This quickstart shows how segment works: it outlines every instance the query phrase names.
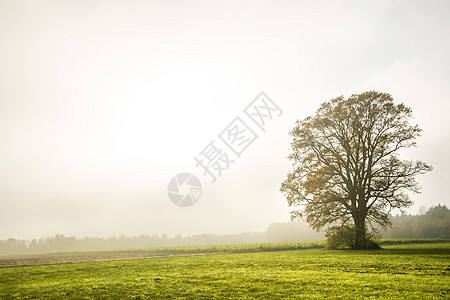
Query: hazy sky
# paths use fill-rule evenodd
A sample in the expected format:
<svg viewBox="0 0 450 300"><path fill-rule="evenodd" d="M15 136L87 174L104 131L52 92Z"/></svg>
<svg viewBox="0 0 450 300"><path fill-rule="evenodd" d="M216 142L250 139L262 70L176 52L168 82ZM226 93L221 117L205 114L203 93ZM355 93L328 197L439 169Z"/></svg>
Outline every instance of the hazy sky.
<svg viewBox="0 0 450 300"><path fill-rule="evenodd" d="M0 1L0 238L38 238L56 234L87 236L158 234L235 233L245 231L264 231L270 223L288 221L290 209L278 188L291 166L286 157L290 151L290 131L296 121L314 113L321 103L341 95L345 96L371 90L391 93L397 102L403 102L414 110L414 120L424 131L418 147L404 154L404 158L422 160L433 165L435 171L417 178L423 188L422 194L411 196L415 203L410 212L417 212L419 207L450 203L448 192L450 135L449 131L450 93L450 1L56 1ZM267 124L266 132L255 130L259 137L240 157L229 156L235 160L214 184L195 165L194 158L212 141L219 141L218 136L236 116L245 117L243 110L263 90L283 111L283 115ZM182 172L193 172L202 181L203 193L196 205L185 208L176 207L168 198L167 186L172 176Z"/></svg>

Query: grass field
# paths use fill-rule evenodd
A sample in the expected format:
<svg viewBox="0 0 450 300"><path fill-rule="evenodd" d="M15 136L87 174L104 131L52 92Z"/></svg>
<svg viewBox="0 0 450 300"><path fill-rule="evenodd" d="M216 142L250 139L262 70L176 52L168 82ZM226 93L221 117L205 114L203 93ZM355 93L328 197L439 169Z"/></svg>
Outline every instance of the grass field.
<svg viewBox="0 0 450 300"><path fill-rule="evenodd" d="M243 299L263 298L277 299L311 298L316 299L331 298L354 299L368 298L377 299L449 299L450 289L450 242L420 243L396 243L392 241L384 244L381 251L322 250L319 243L294 243L274 244L147 249L34 255L34 260L26 261L27 256L3 257L2 259L16 260L0 267L0 299L61 299L65 298L86 299L208 299L212 298ZM84 256L87 261L77 261L69 258ZM44 260L58 254L61 260Z"/></svg>

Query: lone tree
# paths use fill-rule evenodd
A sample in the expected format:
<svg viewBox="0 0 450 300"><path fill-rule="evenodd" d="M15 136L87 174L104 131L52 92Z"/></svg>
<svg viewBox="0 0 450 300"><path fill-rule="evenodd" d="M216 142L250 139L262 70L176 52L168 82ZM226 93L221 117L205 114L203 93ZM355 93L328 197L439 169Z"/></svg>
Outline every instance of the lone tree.
<svg viewBox="0 0 450 300"><path fill-rule="evenodd" d="M420 188L414 176L433 170L431 166L419 161L415 162L399 160L399 150L416 145L416 140L422 130L417 126L411 126L408 121L411 116L411 109L402 104L396 105L389 94L370 91L357 95L353 95L347 99L339 97L322 104L314 116L296 122L296 126L290 133L293 137L292 152L288 157L293 163L293 169L282 184L281 189L287 199L289 206L297 208L291 214L291 220L304 219L316 230L338 226L342 228L352 228L353 248L358 249L368 248L370 244L368 236L368 225L372 226L376 223L384 227L390 224L389 213L394 208L403 209L413 204L406 192L419 192Z"/></svg>

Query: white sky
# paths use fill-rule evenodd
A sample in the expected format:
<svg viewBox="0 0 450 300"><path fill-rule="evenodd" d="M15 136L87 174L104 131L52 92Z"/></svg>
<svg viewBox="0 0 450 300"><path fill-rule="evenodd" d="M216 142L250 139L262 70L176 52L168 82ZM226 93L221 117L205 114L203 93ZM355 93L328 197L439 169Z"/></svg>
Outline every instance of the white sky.
<svg viewBox="0 0 450 300"><path fill-rule="evenodd" d="M296 120L313 114L320 104L335 97L372 90L391 93L396 100L412 108L417 122L424 131L418 148L405 153L405 158L422 160L434 165L434 171L418 178L423 187L423 194L412 196L416 203L410 211L416 213L419 207L450 203L447 191L450 166L447 153L450 145L449 112L450 1L55 1L0 1L0 238L38 238L56 234L87 236L158 234L235 233L245 231L264 231L270 223L288 221L290 209L278 189L291 165L286 158L290 150L290 132ZM269 124L268 129L215 183L202 176L193 158L229 124L263 90L285 111L283 115ZM196 172L204 187L202 198L192 207L180 208L169 202L166 184L179 172Z"/></svg>

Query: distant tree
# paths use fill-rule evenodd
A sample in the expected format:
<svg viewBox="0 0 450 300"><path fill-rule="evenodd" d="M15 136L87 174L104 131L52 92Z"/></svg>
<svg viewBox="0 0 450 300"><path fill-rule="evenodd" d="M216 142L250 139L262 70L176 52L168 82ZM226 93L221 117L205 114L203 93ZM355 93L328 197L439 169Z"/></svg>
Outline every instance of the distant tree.
<svg viewBox="0 0 450 300"><path fill-rule="evenodd" d="M417 237L424 238L450 238L450 211L445 205L441 206L440 204L437 206L433 206L419 219L418 226L418 231L419 233Z"/></svg>
<svg viewBox="0 0 450 300"><path fill-rule="evenodd" d="M422 130L417 126L410 126L408 120L411 116L411 109L402 104L395 105L393 99L389 94L372 91L352 96L347 99L339 97L322 104L315 115L296 122L296 126L290 133L293 137L292 152L288 157L293 163L293 169L282 184L281 189L287 199L289 206L296 208L291 214L292 219L305 219L313 229L319 230L326 227L349 225L354 228L353 248L364 249L370 245L368 238L368 224L377 223L384 227L389 224L389 212L395 208L401 209L412 205L406 191L418 193L420 188L414 177L433 169L426 163L399 160L399 150L416 145L416 139Z"/></svg>
<svg viewBox="0 0 450 300"><path fill-rule="evenodd" d="M425 213L418 212L420 213L417 215L413 215L403 214L391 217L392 222L392 226L382 232L384 237L389 238L439 238L450 239L450 210L444 205L439 205L430 207L427 211L424 207Z"/></svg>

